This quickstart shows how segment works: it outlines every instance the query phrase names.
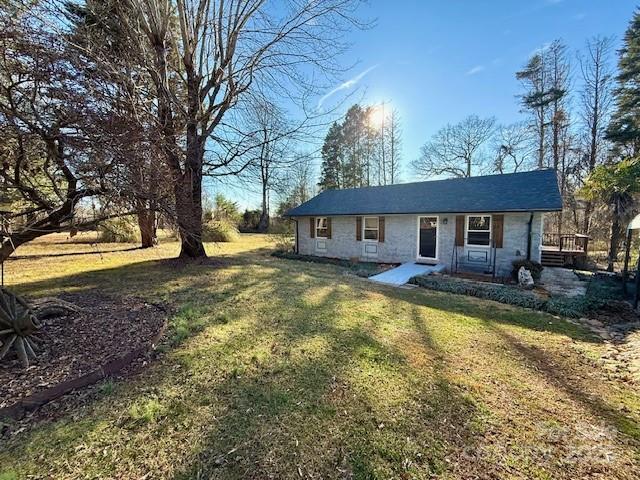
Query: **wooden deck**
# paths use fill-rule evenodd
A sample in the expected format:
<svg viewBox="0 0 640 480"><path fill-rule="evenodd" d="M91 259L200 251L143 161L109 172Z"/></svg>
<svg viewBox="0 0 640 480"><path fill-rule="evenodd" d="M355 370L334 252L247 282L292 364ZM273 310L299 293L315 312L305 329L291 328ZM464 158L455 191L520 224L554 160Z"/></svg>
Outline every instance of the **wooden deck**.
<svg viewBox="0 0 640 480"><path fill-rule="evenodd" d="M589 236L578 234L564 234L560 235L556 234L544 233L541 249L541 262L543 266L553 266L557 267L574 265L582 258L587 256Z"/></svg>

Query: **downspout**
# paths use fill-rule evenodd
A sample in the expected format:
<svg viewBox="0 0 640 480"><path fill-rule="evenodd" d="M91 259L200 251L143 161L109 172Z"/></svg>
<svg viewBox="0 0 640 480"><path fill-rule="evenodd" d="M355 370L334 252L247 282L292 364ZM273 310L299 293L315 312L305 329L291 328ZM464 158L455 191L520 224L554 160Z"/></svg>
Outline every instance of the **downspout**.
<svg viewBox="0 0 640 480"><path fill-rule="evenodd" d="M298 240L299 237L298 232L298 220L296 219L294 219L295 225L295 240L294 251L297 255L299 253Z"/></svg>
<svg viewBox="0 0 640 480"><path fill-rule="evenodd" d="M531 260L532 236L532 224L534 216L533 212L530 213L530 218L528 222L528 226L527 245L527 260Z"/></svg>

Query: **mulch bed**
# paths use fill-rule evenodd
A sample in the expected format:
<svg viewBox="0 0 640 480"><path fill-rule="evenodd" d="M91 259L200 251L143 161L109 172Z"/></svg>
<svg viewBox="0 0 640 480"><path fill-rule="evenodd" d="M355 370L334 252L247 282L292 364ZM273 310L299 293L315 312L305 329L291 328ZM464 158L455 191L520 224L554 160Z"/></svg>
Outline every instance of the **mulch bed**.
<svg viewBox="0 0 640 480"><path fill-rule="evenodd" d="M9 354L0 364L0 410L36 393L42 392L63 382L78 378L147 344L161 330L167 315L165 309L133 297L117 297L91 291L87 292L61 295L59 298L75 304L82 312L44 320L42 329L38 333L42 346L38 352L38 359L27 369L22 368L15 354Z"/></svg>

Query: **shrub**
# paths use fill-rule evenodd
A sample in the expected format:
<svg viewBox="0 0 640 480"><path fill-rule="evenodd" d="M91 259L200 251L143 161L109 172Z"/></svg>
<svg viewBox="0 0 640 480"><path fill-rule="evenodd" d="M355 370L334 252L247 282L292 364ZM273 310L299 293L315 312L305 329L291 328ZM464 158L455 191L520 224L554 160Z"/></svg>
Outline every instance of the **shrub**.
<svg viewBox="0 0 640 480"><path fill-rule="evenodd" d="M137 227L131 219L127 217L123 217L119 218L114 218L101 223L98 228L98 241L106 243L136 243L139 239L139 232Z"/></svg>
<svg viewBox="0 0 640 480"><path fill-rule="evenodd" d="M523 267L531 272L532 277L535 282L539 282L542 272L544 268L540 263L530 260L524 259L513 260L512 265L513 265L512 274L513 279L517 282L518 280L518 274L520 267Z"/></svg>
<svg viewBox="0 0 640 480"><path fill-rule="evenodd" d="M545 302L541 299L531 292L523 291L517 288L509 286L460 280L442 276L418 276L411 279L410 282L429 289L467 295L485 299L493 300L502 303L529 308L540 309Z"/></svg>
<svg viewBox="0 0 640 480"><path fill-rule="evenodd" d="M281 252L293 252L295 244L295 238L291 234L283 233L270 233L269 236L270 240L273 241L276 251Z"/></svg>
<svg viewBox="0 0 640 480"><path fill-rule="evenodd" d="M441 276L418 276L412 278L409 282L428 289L467 295L499 302L511 305L543 311L551 314L576 318L584 316L586 312L597 308L602 304L601 300L587 296L582 296L569 298L563 297L552 297L546 300L540 298L530 291L524 291L514 286L490 284L462 280Z"/></svg>
<svg viewBox="0 0 640 480"><path fill-rule="evenodd" d="M240 237L238 229L235 224L227 220L211 220L203 225L203 229L202 240L206 242L231 242L238 241Z"/></svg>

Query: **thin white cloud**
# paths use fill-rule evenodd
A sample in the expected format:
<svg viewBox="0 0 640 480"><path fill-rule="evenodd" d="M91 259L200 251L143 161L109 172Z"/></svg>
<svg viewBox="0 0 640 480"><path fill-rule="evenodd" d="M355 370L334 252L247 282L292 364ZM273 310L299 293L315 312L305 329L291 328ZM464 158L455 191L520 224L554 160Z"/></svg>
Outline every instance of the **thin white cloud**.
<svg viewBox="0 0 640 480"><path fill-rule="evenodd" d="M354 77L342 83L331 90L321 98L318 103L318 109L320 109L325 101L332 96L340 91L345 90L352 88L358 84L366 75L379 66L380 65L376 64L368 68L360 73Z"/></svg>
<svg viewBox="0 0 640 480"><path fill-rule="evenodd" d="M578 13L576 13L572 18L577 21L581 21L586 17L586 13L582 12Z"/></svg>
<svg viewBox="0 0 640 480"><path fill-rule="evenodd" d="M472 68L468 70L465 74L467 76L469 76L477 74L485 70L485 67L482 65L477 65Z"/></svg>

